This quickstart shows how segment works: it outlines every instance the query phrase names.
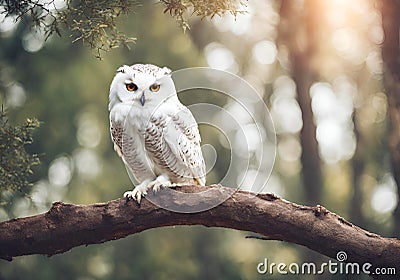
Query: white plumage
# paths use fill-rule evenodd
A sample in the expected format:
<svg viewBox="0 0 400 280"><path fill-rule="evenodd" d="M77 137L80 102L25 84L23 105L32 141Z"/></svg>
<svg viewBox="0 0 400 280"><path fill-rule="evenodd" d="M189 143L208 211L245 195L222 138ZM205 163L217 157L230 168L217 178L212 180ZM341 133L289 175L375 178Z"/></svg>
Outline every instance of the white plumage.
<svg viewBox="0 0 400 280"><path fill-rule="evenodd" d="M140 204L141 197L150 189L157 192L162 185L167 187L182 184L190 184L205 185L205 165L200 146L200 136L197 124L191 112L178 99L173 81L170 76L171 70L166 67L162 68L149 64L137 64L130 66L123 66L119 68L111 84L109 98L110 126L111 136L114 143L114 148L121 157L129 170L135 177L139 183L133 190L124 193L124 197L136 199Z"/></svg>

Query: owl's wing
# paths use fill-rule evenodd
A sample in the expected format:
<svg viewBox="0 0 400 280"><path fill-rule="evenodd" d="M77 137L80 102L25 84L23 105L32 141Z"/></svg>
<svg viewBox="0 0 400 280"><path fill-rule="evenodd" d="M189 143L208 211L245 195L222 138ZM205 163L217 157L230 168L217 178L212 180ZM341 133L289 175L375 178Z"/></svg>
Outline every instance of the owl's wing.
<svg viewBox="0 0 400 280"><path fill-rule="evenodd" d="M122 125L114 123L113 121L110 121L110 128L111 138L114 144L114 149L121 158L122 156L122 145L123 129Z"/></svg>
<svg viewBox="0 0 400 280"><path fill-rule="evenodd" d="M205 186L206 180L206 171L205 164L200 145L201 139L197 124L192 114L189 109L182 105L183 106L179 106L179 111L171 116L165 128L165 141L175 156L181 163L185 167L189 170L191 175L199 185Z"/></svg>

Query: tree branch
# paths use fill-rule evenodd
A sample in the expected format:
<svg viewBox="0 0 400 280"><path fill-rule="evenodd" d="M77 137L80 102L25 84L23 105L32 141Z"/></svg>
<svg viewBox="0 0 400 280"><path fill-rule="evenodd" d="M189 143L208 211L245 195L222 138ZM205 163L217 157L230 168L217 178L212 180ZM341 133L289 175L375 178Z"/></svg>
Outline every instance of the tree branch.
<svg viewBox="0 0 400 280"><path fill-rule="evenodd" d="M9 260L17 256L36 254L52 255L62 253L80 245L94 244L117 239L152 228L176 225L203 225L209 227L221 227L254 232L273 240L279 240L299 244L325 255L334 258L339 251L345 251L348 257L347 261L362 264L368 262L375 267L393 267L400 272L400 240L387 238L365 231L319 205L314 207L302 206L284 200L272 194L262 194L255 196L245 191L236 191L225 202L210 210L197 213L176 213L157 207L145 198L139 206L132 201L127 202L122 198L108 202L89 205L77 205L55 202L48 212L34 216L15 219L0 223L0 257ZM179 192L196 192L208 190L199 194L204 200L196 203L207 203L207 199L215 195L231 193L233 189L215 185L207 187L191 186L178 187ZM155 195L162 198L166 191L162 190Z"/></svg>

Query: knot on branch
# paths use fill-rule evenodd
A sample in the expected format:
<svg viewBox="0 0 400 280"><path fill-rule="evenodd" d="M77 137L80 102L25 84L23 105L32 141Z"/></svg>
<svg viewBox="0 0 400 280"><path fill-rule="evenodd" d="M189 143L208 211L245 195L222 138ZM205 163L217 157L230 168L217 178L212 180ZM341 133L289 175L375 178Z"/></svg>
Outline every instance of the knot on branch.
<svg viewBox="0 0 400 280"><path fill-rule="evenodd" d="M265 200L270 201L274 201L280 199L280 197L272 193L267 193L263 194L258 194L257 197L262 199Z"/></svg>
<svg viewBox="0 0 400 280"><path fill-rule="evenodd" d="M315 217L321 217L326 215L329 211L324 207L320 205L318 205L312 208L312 209L314 213Z"/></svg>

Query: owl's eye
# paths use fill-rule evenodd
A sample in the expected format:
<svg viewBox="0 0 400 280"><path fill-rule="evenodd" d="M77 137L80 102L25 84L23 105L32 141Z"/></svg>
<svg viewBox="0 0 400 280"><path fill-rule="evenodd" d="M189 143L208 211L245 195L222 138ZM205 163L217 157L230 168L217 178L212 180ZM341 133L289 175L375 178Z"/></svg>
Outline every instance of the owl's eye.
<svg viewBox="0 0 400 280"><path fill-rule="evenodd" d="M128 84L126 84L126 89L129 91L136 91L138 88L136 84L132 83Z"/></svg>
<svg viewBox="0 0 400 280"><path fill-rule="evenodd" d="M158 84L152 84L149 88L152 92L156 92L159 91L160 87L160 85Z"/></svg>

